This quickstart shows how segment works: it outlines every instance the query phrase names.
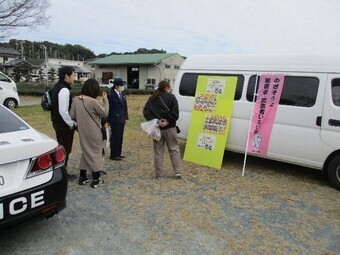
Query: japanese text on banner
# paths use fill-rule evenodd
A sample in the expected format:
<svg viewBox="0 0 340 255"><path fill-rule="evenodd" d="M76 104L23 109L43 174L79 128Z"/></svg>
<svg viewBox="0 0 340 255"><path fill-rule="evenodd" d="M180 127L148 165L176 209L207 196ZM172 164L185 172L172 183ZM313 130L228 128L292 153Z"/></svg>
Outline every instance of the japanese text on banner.
<svg viewBox="0 0 340 255"><path fill-rule="evenodd" d="M284 82L284 74L264 74L260 76L259 82L257 99L255 103L252 117L248 143L247 150L252 153L259 154L266 156L267 154L270 138L276 114L277 108L279 103Z"/></svg>

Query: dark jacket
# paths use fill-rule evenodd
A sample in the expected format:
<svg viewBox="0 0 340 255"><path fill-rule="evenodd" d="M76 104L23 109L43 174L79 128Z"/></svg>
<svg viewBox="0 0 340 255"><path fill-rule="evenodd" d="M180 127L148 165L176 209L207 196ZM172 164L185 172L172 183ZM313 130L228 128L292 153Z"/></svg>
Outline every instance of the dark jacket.
<svg viewBox="0 0 340 255"><path fill-rule="evenodd" d="M124 92L120 92L122 93L123 100L120 99L118 95L114 89L112 89L108 97L109 101L109 111L108 118L107 118L110 125L115 124L124 124L127 119L128 121L128 113L126 97Z"/></svg>
<svg viewBox="0 0 340 255"><path fill-rule="evenodd" d="M71 86L65 82L64 81L60 81L52 88L51 95L51 118L52 122L66 123L64 121L59 112L59 108L58 95L61 89L66 88L69 90L71 90ZM70 92L69 105L69 110L70 110L72 102L72 96Z"/></svg>
<svg viewBox="0 0 340 255"><path fill-rule="evenodd" d="M162 101L159 97L157 97L153 100L151 99L152 97L149 98L143 110L143 114L146 120L151 120L155 118L160 119L167 119L169 123L168 125L160 129L166 129L174 127L176 127L176 121L179 117L178 102L176 98L173 94L164 92L161 92L159 96L163 99L164 103ZM170 109L171 114L166 107L166 106ZM164 102L166 105L165 107ZM170 118L169 113L171 116Z"/></svg>

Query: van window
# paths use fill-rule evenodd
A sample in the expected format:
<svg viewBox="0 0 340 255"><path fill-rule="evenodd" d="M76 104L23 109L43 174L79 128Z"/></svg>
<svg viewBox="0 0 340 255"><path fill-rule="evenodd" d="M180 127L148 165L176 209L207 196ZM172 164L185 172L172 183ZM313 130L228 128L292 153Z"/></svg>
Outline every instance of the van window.
<svg viewBox="0 0 340 255"><path fill-rule="evenodd" d="M198 77L199 75L212 76L238 76L236 90L234 98L234 100L238 100L241 98L244 81L244 77L243 75L223 74L214 74L208 73L210 74L202 73L184 73L182 77L181 82L180 80L179 91L180 95L185 96L189 96L193 97L195 96L196 88Z"/></svg>
<svg viewBox="0 0 340 255"><path fill-rule="evenodd" d="M279 104L282 105L288 105L304 107L312 107L316 101L319 83L319 79L315 77L288 76L285 76L284 84ZM253 101L253 97L255 84L256 75L252 75L249 80L247 90L247 95L246 97L248 101ZM256 96L255 99L256 102Z"/></svg>
<svg viewBox="0 0 340 255"><path fill-rule="evenodd" d="M333 79L332 82L332 98L333 102L336 106L340 106L340 78L336 78L338 79Z"/></svg>

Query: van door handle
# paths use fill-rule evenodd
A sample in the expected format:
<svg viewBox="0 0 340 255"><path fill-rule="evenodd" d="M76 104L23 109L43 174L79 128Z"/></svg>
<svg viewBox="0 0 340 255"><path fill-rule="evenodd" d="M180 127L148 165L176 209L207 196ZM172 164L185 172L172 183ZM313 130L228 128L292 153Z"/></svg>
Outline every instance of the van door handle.
<svg viewBox="0 0 340 255"><path fill-rule="evenodd" d="M321 125L322 117L320 116L318 116L316 120L316 125L321 127Z"/></svg>
<svg viewBox="0 0 340 255"><path fill-rule="evenodd" d="M331 126L340 126L340 120L330 119L329 120L328 124Z"/></svg>

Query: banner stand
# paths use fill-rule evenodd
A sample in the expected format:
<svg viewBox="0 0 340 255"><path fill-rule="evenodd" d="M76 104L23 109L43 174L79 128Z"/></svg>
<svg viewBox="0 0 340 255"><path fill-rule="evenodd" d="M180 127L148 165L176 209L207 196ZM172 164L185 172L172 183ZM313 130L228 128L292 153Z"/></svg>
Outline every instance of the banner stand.
<svg viewBox="0 0 340 255"><path fill-rule="evenodd" d="M247 138L245 152L243 167L242 172L242 177L243 177L245 172L246 160L248 152L248 146L250 134L251 127L252 121L255 102L255 99L258 95L257 90L259 73L258 75L257 73L256 77L254 90L253 97L253 103L251 111L251 115L250 117L248 133Z"/></svg>

